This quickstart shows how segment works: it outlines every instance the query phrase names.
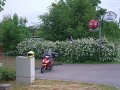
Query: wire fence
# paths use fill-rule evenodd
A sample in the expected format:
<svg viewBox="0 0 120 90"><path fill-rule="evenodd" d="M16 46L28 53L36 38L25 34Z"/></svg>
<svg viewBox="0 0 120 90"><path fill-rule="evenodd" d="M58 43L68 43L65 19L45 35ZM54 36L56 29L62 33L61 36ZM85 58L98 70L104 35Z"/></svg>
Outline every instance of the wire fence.
<svg viewBox="0 0 120 90"><path fill-rule="evenodd" d="M9 53L1 53L0 51L0 66L11 67L15 68L16 64L16 56L9 56ZM35 65L36 67L40 67L41 63L41 60L39 59L35 59Z"/></svg>
<svg viewBox="0 0 120 90"><path fill-rule="evenodd" d="M15 67L15 66L16 61L15 63L16 59L14 56L10 56L6 53L4 53L0 52L0 64L1 66L10 67Z"/></svg>

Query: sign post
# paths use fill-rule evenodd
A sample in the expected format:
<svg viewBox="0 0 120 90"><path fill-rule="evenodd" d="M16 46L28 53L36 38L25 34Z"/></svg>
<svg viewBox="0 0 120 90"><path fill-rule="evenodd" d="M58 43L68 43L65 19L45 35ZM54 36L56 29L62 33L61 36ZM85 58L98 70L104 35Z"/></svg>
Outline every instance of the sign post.
<svg viewBox="0 0 120 90"><path fill-rule="evenodd" d="M99 60L100 58L101 54L100 56L101 50L101 24L102 20L100 23L99 34Z"/></svg>
<svg viewBox="0 0 120 90"><path fill-rule="evenodd" d="M90 29L89 30L93 32L99 31L99 42L98 40L99 48L99 58L100 60L101 47L101 32L102 26L101 28L103 20L105 20L107 22L111 22L115 20L117 16L116 13L112 12L113 11L108 11L107 14L106 12L104 16L103 14L102 20L101 20L99 25L99 22L96 20L91 20L89 23L89 27ZM99 27L99 28L98 29L98 27Z"/></svg>
<svg viewBox="0 0 120 90"><path fill-rule="evenodd" d="M99 58L100 60L100 55L101 49L100 51L101 46L101 23L98 22L98 20L91 20L89 23L89 27L90 29L89 30L93 32L95 32L99 31L99 36L98 34L99 38L99 42L98 40L99 48ZM100 28L98 28L99 26Z"/></svg>

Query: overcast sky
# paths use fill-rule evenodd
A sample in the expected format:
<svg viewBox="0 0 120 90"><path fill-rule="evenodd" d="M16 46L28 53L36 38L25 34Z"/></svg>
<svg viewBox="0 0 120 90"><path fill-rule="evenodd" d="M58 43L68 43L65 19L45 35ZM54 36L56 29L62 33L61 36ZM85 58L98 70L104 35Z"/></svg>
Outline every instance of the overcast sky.
<svg viewBox="0 0 120 90"><path fill-rule="evenodd" d="M38 17L40 15L48 11L48 8L51 4L51 2L56 2L59 0L5 0L7 1L5 7L4 6L4 11L0 12L0 19L1 21L4 16L9 14L10 15L14 15L12 14L16 13L19 15L17 16L26 17L28 20L28 25L33 25L39 22ZM118 16L119 18L120 14L120 6L119 8L120 4L120 0L101 0L102 2L102 4L100 5L102 8L106 8L108 11L112 11L116 13Z"/></svg>

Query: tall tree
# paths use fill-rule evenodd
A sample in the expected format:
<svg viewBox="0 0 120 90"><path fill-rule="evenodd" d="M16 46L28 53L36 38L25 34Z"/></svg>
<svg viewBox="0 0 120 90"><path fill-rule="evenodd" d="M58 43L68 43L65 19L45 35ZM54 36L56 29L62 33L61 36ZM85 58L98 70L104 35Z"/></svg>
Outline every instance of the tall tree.
<svg viewBox="0 0 120 90"><path fill-rule="evenodd" d="M29 37L31 34L29 30L26 26L22 26L20 20L22 19L20 18L19 18L17 14L15 14L11 17L12 16L8 16L4 17L4 18L0 25L0 30L4 32L1 33L1 39L5 49L5 51L14 50L16 49L16 45L25 38ZM24 23L23 21L22 23ZM23 20L24 22L24 19Z"/></svg>
<svg viewBox="0 0 120 90"><path fill-rule="evenodd" d="M40 16L41 22L42 20L41 26L41 30L39 34L45 38L51 40L66 40L66 39L71 37L72 36L74 38L79 38L91 36L93 35L93 33L88 32L88 24L91 19L96 19L97 12L96 9L97 7L100 2L100 0L61 0L57 3L52 3L52 4L49 10L49 13L45 13L45 14Z"/></svg>
<svg viewBox="0 0 120 90"><path fill-rule="evenodd" d="M117 22L107 22L103 21L102 32L102 36L106 36L110 41L118 41L116 42L120 41L120 36L119 38L120 34L120 29Z"/></svg>

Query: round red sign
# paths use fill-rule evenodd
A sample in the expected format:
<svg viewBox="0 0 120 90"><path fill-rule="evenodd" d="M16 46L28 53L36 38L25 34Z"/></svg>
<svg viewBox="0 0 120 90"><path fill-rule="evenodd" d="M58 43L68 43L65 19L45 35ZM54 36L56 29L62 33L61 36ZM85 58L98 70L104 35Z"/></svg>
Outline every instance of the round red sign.
<svg viewBox="0 0 120 90"><path fill-rule="evenodd" d="M89 23L89 27L90 29L94 29L98 28L99 24L100 23L96 20L91 20Z"/></svg>

